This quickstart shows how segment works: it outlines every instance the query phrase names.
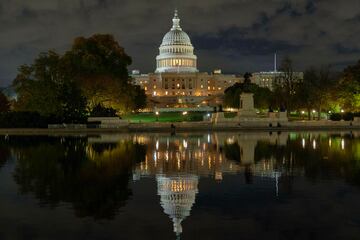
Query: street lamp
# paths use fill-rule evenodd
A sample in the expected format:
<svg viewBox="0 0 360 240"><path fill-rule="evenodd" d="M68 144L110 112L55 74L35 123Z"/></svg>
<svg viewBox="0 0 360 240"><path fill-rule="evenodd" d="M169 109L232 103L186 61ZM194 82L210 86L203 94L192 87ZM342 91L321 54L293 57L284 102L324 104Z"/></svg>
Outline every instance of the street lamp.
<svg viewBox="0 0 360 240"><path fill-rule="evenodd" d="M159 112L157 111L155 112L156 118L157 123L159 119Z"/></svg>

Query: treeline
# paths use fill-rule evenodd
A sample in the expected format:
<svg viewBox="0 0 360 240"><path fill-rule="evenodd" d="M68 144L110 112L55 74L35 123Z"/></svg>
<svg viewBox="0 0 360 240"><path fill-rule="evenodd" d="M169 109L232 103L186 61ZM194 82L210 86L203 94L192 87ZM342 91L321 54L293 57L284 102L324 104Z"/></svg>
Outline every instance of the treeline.
<svg viewBox="0 0 360 240"><path fill-rule="evenodd" d="M70 50L62 54L49 50L48 52L39 54L32 64L20 66L13 84L17 97L13 104L14 113L7 113L7 117L14 118L21 117L19 112L35 113L53 123L78 123L85 122L90 113L101 111L114 112L121 114L133 111L145 107L146 103L146 94L139 86L132 85L129 77L127 67L133 62L121 46L117 43L112 35L104 35L96 34L89 38L80 37L75 39ZM9 103L0 97L0 111L4 112L9 111Z"/></svg>
<svg viewBox="0 0 360 240"><path fill-rule="evenodd" d="M245 84L250 77L248 73L244 76L245 82L236 84L232 86L225 91L224 106L237 108L239 105L239 96L244 90L245 85L254 93L254 99L255 107L261 110L269 111L276 110L287 110L288 114L292 112L302 113L309 118L315 114L319 120L321 117L321 113L325 113L333 115L335 121L342 117L347 118L353 113L358 114L360 111L360 61L355 65L347 67L341 72L333 72L329 66L315 68L311 67L305 71L302 79L293 69L293 64L290 58L286 57L282 62L280 71L273 84L273 91L267 88L260 87L254 84Z"/></svg>

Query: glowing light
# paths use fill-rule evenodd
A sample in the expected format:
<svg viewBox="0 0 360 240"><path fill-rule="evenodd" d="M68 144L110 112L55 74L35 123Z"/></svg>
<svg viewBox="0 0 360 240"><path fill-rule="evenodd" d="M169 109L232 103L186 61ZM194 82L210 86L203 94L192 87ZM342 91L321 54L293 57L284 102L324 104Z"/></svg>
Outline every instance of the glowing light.
<svg viewBox="0 0 360 240"><path fill-rule="evenodd" d="M332 141L333 140L329 139L329 147L333 146L332 145Z"/></svg>
<svg viewBox="0 0 360 240"><path fill-rule="evenodd" d="M157 159L157 155L155 151L154 151L153 155L153 159L156 165Z"/></svg>
<svg viewBox="0 0 360 240"><path fill-rule="evenodd" d="M187 148L188 144L186 140L183 140L183 145L185 149Z"/></svg>
<svg viewBox="0 0 360 240"><path fill-rule="evenodd" d="M156 150L160 149L159 148L159 140L157 140L156 143Z"/></svg>
<svg viewBox="0 0 360 240"><path fill-rule="evenodd" d="M210 139L210 134L208 134L207 139L208 143L210 143L211 137Z"/></svg>
<svg viewBox="0 0 360 240"><path fill-rule="evenodd" d="M154 113L158 116L159 114L158 110L157 112Z"/></svg>
<svg viewBox="0 0 360 240"><path fill-rule="evenodd" d="M305 111L301 111L301 114L305 114Z"/></svg>
<svg viewBox="0 0 360 240"><path fill-rule="evenodd" d="M344 150L345 148L345 141L343 138L341 141L341 149Z"/></svg>
<svg viewBox="0 0 360 240"><path fill-rule="evenodd" d="M312 113L316 113L316 110L312 110Z"/></svg>
<svg viewBox="0 0 360 240"><path fill-rule="evenodd" d="M186 111L181 114L183 115L187 115L189 113Z"/></svg>
<svg viewBox="0 0 360 240"><path fill-rule="evenodd" d="M345 112L342 108L341 111L341 113L344 113Z"/></svg>
<svg viewBox="0 0 360 240"><path fill-rule="evenodd" d="M316 142L314 138L313 143L313 149L316 149Z"/></svg>
<svg viewBox="0 0 360 240"><path fill-rule="evenodd" d="M305 148L305 139L303 137L302 142L302 147Z"/></svg>

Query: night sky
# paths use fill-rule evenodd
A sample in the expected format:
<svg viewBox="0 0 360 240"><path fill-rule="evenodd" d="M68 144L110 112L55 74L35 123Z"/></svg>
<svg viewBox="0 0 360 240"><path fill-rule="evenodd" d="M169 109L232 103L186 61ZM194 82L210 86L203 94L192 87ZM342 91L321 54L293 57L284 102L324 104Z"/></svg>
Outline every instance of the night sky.
<svg viewBox="0 0 360 240"><path fill-rule="evenodd" d="M39 52L54 49L61 53L70 47L72 40L78 36L90 36L95 33L112 33L133 59L133 64L128 70L139 69L143 72L152 72L155 68L155 60L163 35L170 29L174 8L178 8L182 27L190 36L194 45L200 71L210 71L220 67L225 73L240 73L246 71L258 71L271 70L273 66L273 53L277 50L279 57L289 55L294 61L297 70L302 70L311 65L316 66L330 64L340 71L344 66L355 63L360 57L360 0L321 0L317 1L295 0L195 0L170 1L164 0L0 0L0 86L8 86L16 75L16 70L19 65L32 62Z"/></svg>

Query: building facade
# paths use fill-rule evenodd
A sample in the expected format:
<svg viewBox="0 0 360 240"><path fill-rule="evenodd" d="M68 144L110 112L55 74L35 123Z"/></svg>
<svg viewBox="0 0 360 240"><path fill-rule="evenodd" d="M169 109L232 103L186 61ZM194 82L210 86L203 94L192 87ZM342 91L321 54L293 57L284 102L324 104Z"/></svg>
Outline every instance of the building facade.
<svg viewBox="0 0 360 240"><path fill-rule="evenodd" d="M138 71L133 71L132 77L133 83L142 87L145 91L149 100L149 107L188 107L213 106L217 106L221 104L224 90L237 82L242 81L242 77L234 75L225 75L218 71L210 74L205 72L200 72L197 68L197 57L194 53L194 48L187 33L183 31L180 25L180 19L176 10L172 20L173 24L169 32L166 33L159 48L159 54L156 58L156 69L154 73L142 74Z"/></svg>
<svg viewBox="0 0 360 240"><path fill-rule="evenodd" d="M269 88L272 92L274 90L277 84L282 85L284 81L284 75L286 75L282 72L278 71L274 70L276 71L261 72L257 72L253 73L252 74L251 82L261 87ZM303 73L301 72L293 72L292 74L294 79L297 80L302 80L303 78Z"/></svg>
<svg viewBox="0 0 360 240"><path fill-rule="evenodd" d="M156 69L154 73L142 74L138 70L134 70L131 75L133 83L140 86L144 89L148 98L148 108L186 108L213 107L221 105L223 101L224 91L229 87L244 80L243 76L226 74L222 74L221 70L217 70L212 73L200 72L197 67L197 57L194 53L194 49L189 36L180 26L180 19L176 10L175 11L170 31L166 33L159 48L159 53L156 59ZM265 72L253 73L252 82L262 87L266 87L273 90L276 82L281 78L282 73L277 71L275 66L274 72ZM294 73L297 75L302 78L302 73Z"/></svg>

